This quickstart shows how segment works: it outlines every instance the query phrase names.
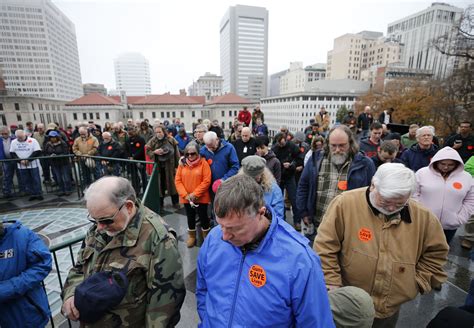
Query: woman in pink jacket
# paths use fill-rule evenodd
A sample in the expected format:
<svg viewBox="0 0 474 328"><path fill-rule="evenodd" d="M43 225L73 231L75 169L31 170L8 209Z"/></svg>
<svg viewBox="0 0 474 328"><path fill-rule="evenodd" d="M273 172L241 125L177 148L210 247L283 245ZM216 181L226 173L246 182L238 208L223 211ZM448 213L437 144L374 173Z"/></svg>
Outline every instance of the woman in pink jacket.
<svg viewBox="0 0 474 328"><path fill-rule="evenodd" d="M448 244L454 236L458 227L467 222L468 218L474 213L474 187L472 175L464 171L464 165L460 156L457 151L450 147L445 147L439 151L431 160L429 166L418 170L416 173L417 189L413 197L419 201L436 215L440 221L444 231Z"/></svg>

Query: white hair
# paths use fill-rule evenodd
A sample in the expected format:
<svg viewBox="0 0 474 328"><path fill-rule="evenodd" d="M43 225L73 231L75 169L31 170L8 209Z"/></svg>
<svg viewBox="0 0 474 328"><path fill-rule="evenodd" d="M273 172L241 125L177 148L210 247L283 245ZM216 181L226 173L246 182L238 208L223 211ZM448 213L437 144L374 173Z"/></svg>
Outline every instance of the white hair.
<svg viewBox="0 0 474 328"><path fill-rule="evenodd" d="M379 167L372 179L372 183L382 197L387 199L400 197L411 196L415 190L416 184L415 175L413 171L407 168L403 164L397 163L385 163Z"/></svg>
<svg viewBox="0 0 474 328"><path fill-rule="evenodd" d="M213 131L209 131L204 134L203 139L205 144L208 144L214 141L219 138L218 137L217 134Z"/></svg>
<svg viewBox="0 0 474 328"><path fill-rule="evenodd" d="M18 139L18 137L23 136L21 137L25 136L25 134L24 130L20 129L18 129L15 131L15 135Z"/></svg>
<svg viewBox="0 0 474 328"><path fill-rule="evenodd" d="M434 135L434 128L431 126L424 126L416 130L416 138L420 137L423 134L424 130L428 130L431 134L433 137Z"/></svg>

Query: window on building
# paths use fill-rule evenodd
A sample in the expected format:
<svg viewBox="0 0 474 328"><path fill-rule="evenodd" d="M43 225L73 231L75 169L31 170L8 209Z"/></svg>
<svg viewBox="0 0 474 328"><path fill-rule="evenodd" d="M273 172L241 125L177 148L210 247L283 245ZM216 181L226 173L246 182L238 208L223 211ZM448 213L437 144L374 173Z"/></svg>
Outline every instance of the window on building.
<svg viewBox="0 0 474 328"><path fill-rule="evenodd" d="M17 119L19 122L22 121L22 117L21 114L17 114Z"/></svg>
<svg viewBox="0 0 474 328"><path fill-rule="evenodd" d="M0 114L1 120L2 120L2 124L3 126L7 126L7 122L4 114Z"/></svg>
<svg viewBox="0 0 474 328"><path fill-rule="evenodd" d="M184 118L184 111L180 111L180 117L183 118Z"/></svg>
<svg viewBox="0 0 474 328"><path fill-rule="evenodd" d="M87 113L83 113L83 120L87 120Z"/></svg>
<svg viewBox="0 0 474 328"><path fill-rule="evenodd" d="M93 120L93 113L89 113L89 119L92 120Z"/></svg>
<svg viewBox="0 0 474 328"><path fill-rule="evenodd" d="M51 117L52 116L48 113L46 114L47 118L47 122L50 123L52 122Z"/></svg>
<svg viewBox="0 0 474 328"><path fill-rule="evenodd" d="M156 112L152 112L152 118L155 119L156 117Z"/></svg>
<svg viewBox="0 0 474 328"><path fill-rule="evenodd" d="M194 119L195 115L195 111L192 111L192 116Z"/></svg>
<svg viewBox="0 0 474 328"><path fill-rule="evenodd" d="M166 117L169 118L170 118L170 112L166 112Z"/></svg>
<svg viewBox="0 0 474 328"><path fill-rule="evenodd" d="M172 117L175 118L176 118L176 113L174 110L172 113Z"/></svg>
<svg viewBox="0 0 474 328"><path fill-rule="evenodd" d="M221 111L221 116L224 117L225 117L225 111Z"/></svg>
<svg viewBox="0 0 474 328"><path fill-rule="evenodd" d="M234 116L237 116L237 110L234 111Z"/></svg>
<svg viewBox="0 0 474 328"><path fill-rule="evenodd" d="M105 117L108 121L109 117L109 113L105 113Z"/></svg>
<svg viewBox="0 0 474 328"><path fill-rule="evenodd" d="M35 110L33 102L31 105L33 112Z"/></svg>
<svg viewBox="0 0 474 328"><path fill-rule="evenodd" d="M144 118L144 112L140 112L139 115L141 120L142 119Z"/></svg>
<svg viewBox="0 0 474 328"><path fill-rule="evenodd" d="M78 120L77 115L77 113L73 113L73 120L77 120L76 121Z"/></svg>
<svg viewBox="0 0 474 328"><path fill-rule="evenodd" d="M163 112L162 111L160 117L163 118L165 117L165 113Z"/></svg>
<svg viewBox="0 0 474 328"><path fill-rule="evenodd" d="M0 103L0 111L3 111L4 109L3 105L4 104Z"/></svg>
<svg viewBox="0 0 474 328"><path fill-rule="evenodd" d="M15 103L14 106L16 111L19 111L20 109L20 107L18 103Z"/></svg>
<svg viewBox="0 0 474 328"><path fill-rule="evenodd" d="M99 120L100 120L100 113L98 112L96 112L96 119Z"/></svg>
<svg viewBox="0 0 474 328"><path fill-rule="evenodd" d="M36 115L37 114L33 113L33 118L35 122L36 120Z"/></svg>

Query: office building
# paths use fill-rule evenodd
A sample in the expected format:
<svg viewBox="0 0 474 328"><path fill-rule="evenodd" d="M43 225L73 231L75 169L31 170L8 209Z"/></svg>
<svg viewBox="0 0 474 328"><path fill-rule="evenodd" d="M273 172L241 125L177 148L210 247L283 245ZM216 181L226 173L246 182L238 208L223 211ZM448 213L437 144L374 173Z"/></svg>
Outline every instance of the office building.
<svg viewBox="0 0 474 328"><path fill-rule="evenodd" d="M401 58L404 67L411 69L426 70L431 70L435 78L439 79L449 76L453 70L455 63L455 57L449 57L442 54L430 46L430 41L439 37L439 36L447 34L449 40L454 36L453 27L459 25L460 20L463 10L459 8L443 3L435 2L429 8L396 21L388 24L387 33L388 37L398 41L404 45Z"/></svg>
<svg viewBox="0 0 474 328"><path fill-rule="evenodd" d="M83 91L84 95L87 95L93 93L98 93L103 95L107 95L107 90L103 84L89 83L85 83L87 84L83 84Z"/></svg>
<svg viewBox="0 0 474 328"><path fill-rule="evenodd" d="M222 76L220 76L207 72L203 75L198 78L197 82L193 82L193 85L188 88L190 96L205 96L206 101L210 101L214 97L223 95L222 90L223 80Z"/></svg>
<svg viewBox="0 0 474 328"><path fill-rule="evenodd" d="M0 71L9 90L17 91L20 95L61 100L69 100L77 98L83 94L76 35L74 24L49 0L28 1L24 0L1 0L0 5Z"/></svg>
<svg viewBox="0 0 474 328"><path fill-rule="evenodd" d="M362 70L369 69L373 66L385 66L389 64L399 62L401 58L402 45L398 42L389 38L384 38L382 32L364 31L355 34L346 34L339 37L334 40L333 49L328 52L326 80L351 79L360 80Z"/></svg>
<svg viewBox="0 0 474 328"><path fill-rule="evenodd" d="M223 78L223 93L234 93L251 101L256 101L265 96L267 87L268 36L268 12L266 8L238 5L229 8L221 21L220 28L220 56L221 74Z"/></svg>
<svg viewBox="0 0 474 328"><path fill-rule="evenodd" d="M297 92L301 92L309 89L314 82L325 79L326 69L326 64L316 64L304 67L302 62L291 62L289 70L284 74L280 77L280 85L279 89L280 95L289 94Z"/></svg>
<svg viewBox="0 0 474 328"><path fill-rule="evenodd" d="M150 72L148 60L141 54L131 52L133 53L125 53L118 56L114 61L116 88L119 93L123 91L130 96L139 96L151 94Z"/></svg>

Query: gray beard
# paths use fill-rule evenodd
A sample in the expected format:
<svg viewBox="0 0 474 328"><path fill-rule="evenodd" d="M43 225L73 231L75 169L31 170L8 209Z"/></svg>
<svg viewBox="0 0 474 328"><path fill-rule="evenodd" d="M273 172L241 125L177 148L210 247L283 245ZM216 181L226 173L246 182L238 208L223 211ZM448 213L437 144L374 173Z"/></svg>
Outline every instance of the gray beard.
<svg viewBox="0 0 474 328"><path fill-rule="evenodd" d="M346 153L339 154L335 154L331 153L330 159L332 164L336 165L337 166L343 165L347 160L348 158L348 154Z"/></svg>
<svg viewBox="0 0 474 328"><path fill-rule="evenodd" d="M403 208L398 209L392 212L387 211L384 209L376 205L375 196L373 192L370 192L369 194L369 198L372 205L375 208L381 213L387 216L390 216L399 212L400 212Z"/></svg>

